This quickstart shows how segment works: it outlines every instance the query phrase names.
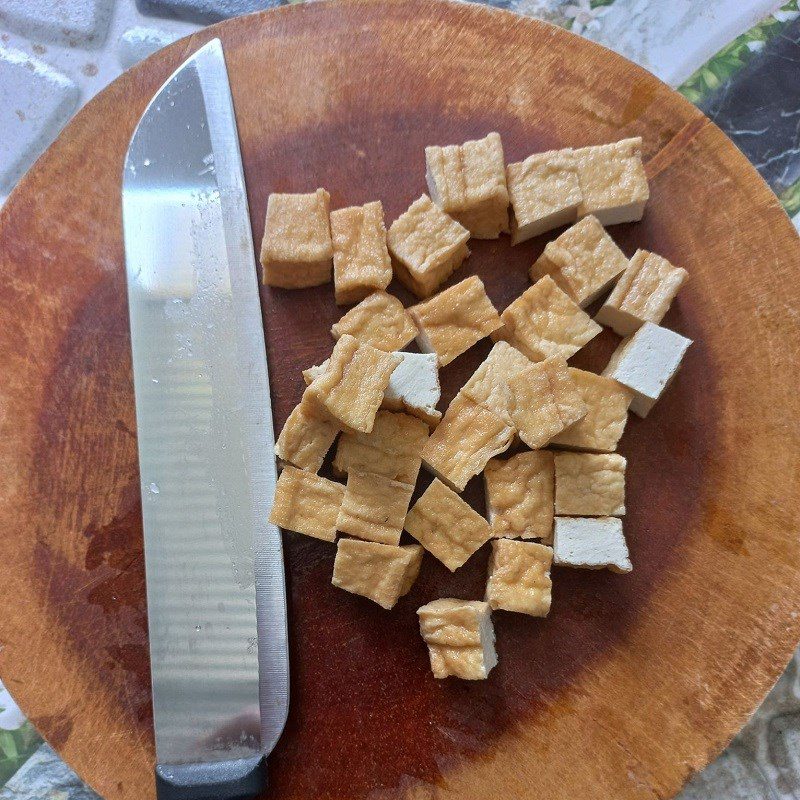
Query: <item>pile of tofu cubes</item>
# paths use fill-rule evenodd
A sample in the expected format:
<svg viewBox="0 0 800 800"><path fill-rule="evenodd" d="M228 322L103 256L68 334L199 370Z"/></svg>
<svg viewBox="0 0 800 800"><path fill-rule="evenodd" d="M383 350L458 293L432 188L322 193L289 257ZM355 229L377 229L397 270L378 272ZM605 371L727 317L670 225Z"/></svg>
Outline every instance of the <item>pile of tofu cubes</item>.
<svg viewBox="0 0 800 800"><path fill-rule="evenodd" d="M630 410L644 418L672 379L691 340L658 326L688 274L657 254L640 249L628 259L605 227L641 219L649 193L638 138L583 148L538 153L507 166L498 132L481 139L452 146L426 148L428 195L422 194L386 231L381 202L330 211L328 192L270 195L261 257L264 283L290 289L333 282L336 304L354 304L331 329L335 344L327 361L304 371L306 389L275 443L282 466L270 519L280 527L331 542L338 540L332 584L391 609L417 579L425 550L454 572L489 540L493 540L484 600L438 599L417 610L434 677L486 678L496 661L491 611L499 609L543 618L551 607L551 565L627 573L632 567L623 530L626 459L615 452ZM438 291L469 255L469 238L496 238L510 232L512 245L562 226L570 226L548 244L529 270L532 285L499 314L477 276ZM436 407L440 397L439 371L486 336L496 344L442 414ZM570 367L566 361L600 332L603 324L625 337L602 375ZM482 472L485 480L487 519L459 496L470 479ZM386 290L394 276L421 301L407 308ZM317 473L338 437L332 468L347 484L323 478ZM409 509L422 465L436 477ZM593 320L583 309L606 294L606 300ZM405 530L417 543L400 544ZM515 456L498 458L514 444ZM421 353L404 350L415 340Z"/></svg>

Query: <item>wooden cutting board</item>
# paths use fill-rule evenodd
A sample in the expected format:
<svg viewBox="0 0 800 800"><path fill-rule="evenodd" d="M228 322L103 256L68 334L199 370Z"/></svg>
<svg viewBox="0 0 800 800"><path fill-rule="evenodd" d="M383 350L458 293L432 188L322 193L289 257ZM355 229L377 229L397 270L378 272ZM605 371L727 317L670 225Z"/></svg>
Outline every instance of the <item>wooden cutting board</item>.
<svg viewBox="0 0 800 800"><path fill-rule="evenodd" d="M271 797L289 800L496 800L666 797L719 752L764 697L800 638L798 365L800 356L798 237L775 198L735 147L689 103L645 71L596 45L543 23L487 8L425 0L334 0L235 19L178 42L125 74L83 109L17 188L0 215L0 564L0 675L37 727L79 774L108 800L151 799L153 754L140 509L120 219L119 175L132 130L150 97L185 57L214 35L224 43L237 112L255 239L260 242L268 193L329 189L334 208L381 198L390 221L425 189L423 148L501 131L509 161L549 148L643 136L652 196L643 222L611 231L627 253L646 246L687 268L692 278L664 323L695 340L676 382L646 420L631 419L621 450L629 459L627 535L635 568L630 576L555 569L553 613L545 620L497 612L499 664L487 682L434 681L417 630L415 608L439 596L482 597L487 548L452 576L428 555L414 590L390 613L330 586L334 547L292 534L285 535L291 622L292 700L287 729L271 759ZM300 291L261 290L277 430L302 392L300 369L327 357L330 325L340 315L328 286ZM541 239L511 249L507 239L477 243L458 279L477 272L501 309L527 286L526 268L544 246ZM446 402L489 349L485 342L443 370ZM579 365L601 370L616 340L607 332L576 358ZM475 480L466 495L482 510L482 490Z"/></svg>

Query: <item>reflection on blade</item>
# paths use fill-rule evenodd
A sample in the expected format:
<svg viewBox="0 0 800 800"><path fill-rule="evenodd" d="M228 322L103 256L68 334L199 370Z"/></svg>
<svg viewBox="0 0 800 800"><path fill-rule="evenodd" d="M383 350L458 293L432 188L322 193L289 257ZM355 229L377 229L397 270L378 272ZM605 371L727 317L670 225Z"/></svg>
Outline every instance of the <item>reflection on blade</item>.
<svg viewBox="0 0 800 800"><path fill-rule="evenodd" d="M159 763L173 764L247 757L272 747L285 722L288 704L288 662L282 553L278 531L266 522L276 477L270 400L254 256L232 104L220 44L215 40L200 50L173 75L149 106L131 142L123 177L123 210L142 492L156 746ZM262 698L259 724L259 663Z"/></svg>

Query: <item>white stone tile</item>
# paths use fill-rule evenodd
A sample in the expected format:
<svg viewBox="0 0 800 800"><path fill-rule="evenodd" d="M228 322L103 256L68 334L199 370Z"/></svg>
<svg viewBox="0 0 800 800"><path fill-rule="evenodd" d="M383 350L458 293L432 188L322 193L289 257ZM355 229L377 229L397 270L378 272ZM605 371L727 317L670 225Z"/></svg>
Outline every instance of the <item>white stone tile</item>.
<svg viewBox="0 0 800 800"><path fill-rule="evenodd" d="M153 53L179 38L179 34L145 26L136 26L125 31L119 39L117 49L119 62L122 69L127 69Z"/></svg>

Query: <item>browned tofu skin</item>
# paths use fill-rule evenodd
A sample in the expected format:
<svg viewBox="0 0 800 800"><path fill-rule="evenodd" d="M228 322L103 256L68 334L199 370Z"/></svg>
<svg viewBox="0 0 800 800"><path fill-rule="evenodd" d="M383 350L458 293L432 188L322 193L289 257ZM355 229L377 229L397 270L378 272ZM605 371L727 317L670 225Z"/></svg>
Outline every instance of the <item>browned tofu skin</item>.
<svg viewBox="0 0 800 800"><path fill-rule="evenodd" d="M426 176L431 198L440 208L470 231L473 237L481 239L492 239L509 230L508 209L509 200L506 182L503 150L500 135L494 131L482 139L467 141L462 145L432 146L425 148L427 170Z"/></svg>
<svg viewBox="0 0 800 800"><path fill-rule="evenodd" d="M392 276L391 260L387 248L387 238L381 201L374 201L361 206L349 207L331 212L330 219L333 253L335 300L338 305L355 303L363 299L376 290L383 290L390 284Z"/></svg>
<svg viewBox="0 0 800 800"><path fill-rule="evenodd" d="M413 492L414 486L390 479L380 475L349 471L346 489L337 525L339 531L365 540L394 545L399 545L405 518Z"/></svg>
<svg viewBox="0 0 800 800"><path fill-rule="evenodd" d="M587 408L587 414L553 438L552 444L570 449L609 452L616 450L619 441L624 431L628 417L628 410L633 397L633 392L612 379L574 368L569 368L569 375L575 383Z"/></svg>
<svg viewBox="0 0 800 800"><path fill-rule="evenodd" d="M626 459L617 454L563 453L555 453L556 490L555 495L555 511L557 515L572 516L621 516L625 514L625 477Z"/></svg>
<svg viewBox="0 0 800 800"><path fill-rule="evenodd" d="M531 361L519 351L503 340L495 344L484 362L480 365L462 388L460 394L489 410L502 419L509 427L513 427L509 410L509 400L508 379L525 370L531 365Z"/></svg>
<svg viewBox="0 0 800 800"><path fill-rule="evenodd" d="M638 330L645 322L660 323L678 292L688 276L686 270L672 265L667 259L645 250L637 250L617 284L596 316L597 321L610 327L621 336L629 336Z"/></svg>
<svg viewBox="0 0 800 800"><path fill-rule="evenodd" d="M582 198L578 211L578 218L594 214L603 225L610 225L641 220L649 194L649 187L642 161L642 138L636 137L613 143L582 148L574 151L578 169L578 175Z"/></svg>
<svg viewBox="0 0 800 800"><path fill-rule="evenodd" d="M333 254L329 218L329 195L323 188L309 194L273 194L269 195L260 259L263 269L263 283L273 286L291 289L320 285L330 281Z"/></svg>
<svg viewBox="0 0 800 800"><path fill-rule="evenodd" d="M519 453L506 460L492 459L487 463L484 474L487 514L494 538L540 539L549 545L552 541L554 514L554 469L553 452L544 450Z"/></svg>
<svg viewBox="0 0 800 800"><path fill-rule="evenodd" d="M468 481L483 470L489 459L507 450L513 441L514 428L491 410L478 404L460 392L454 399L437 427L430 436L422 452L423 462L428 470L457 491L463 491Z"/></svg>
<svg viewBox="0 0 800 800"><path fill-rule="evenodd" d="M414 339L418 332L415 324L399 300L384 291L378 291L371 294L350 310L331 328L332 337L337 340L347 333L363 343L382 351L391 352L403 349Z"/></svg>
<svg viewBox="0 0 800 800"><path fill-rule="evenodd" d="M301 469L318 472L340 429L339 425L330 419L311 398L304 393L303 399L290 414L275 444L275 453L277 457Z"/></svg>
<svg viewBox="0 0 800 800"><path fill-rule="evenodd" d="M368 598L387 610L392 609L402 595L407 594L417 577L422 562L423 550L419 545L396 546L352 539L339 539L332 580L333 585L352 593Z"/></svg>
<svg viewBox="0 0 800 800"><path fill-rule="evenodd" d="M546 275L525 291L502 312L501 318L504 328L498 333L532 361L541 361L553 355L568 359L602 331L602 327L595 322L561 289L550 276Z"/></svg>
<svg viewBox="0 0 800 800"><path fill-rule="evenodd" d="M486 336L499 329L502 325L499 315L486 293L483 282L476 276L472 276L421 303L407 309L419 331L417 342L422 352L436 353L440 366L445 366Z"/></svg>
<svg viewBox="0 0 800 800"><path fill-rule="evenodd" d="M421 634L429 649L430 662L434 678L441 679L451 676L469 680L484 680L498 661L494 646L495 636L491 618L491 609L488 603L479 601L468 601L444 598L428 603L417 610Z"/></svg>
<svg viewBox="0 0 800 800"><path fill-rule="evenodd" d="M452 490L435 478L428 488L409 512L405 521L405 529L427 550L438 559L452 572L462 566L491 536L489 523Z"/></svg>
<svg viewBox="0 0 800 800"><path fill-rule="evenodd" d="M578 179L577 164L571 149L532 154L522 162L508 164L507 170L507 183L513 212L511 223L512 245L516 244L553 229L577 220L577 210L582 198Z"/></svg>
<svg viewBox="0 0 800 800"><path fill-rule="evenodd" d="M530 278L534 282L548 274L580 307L586 307L603 293L627 268L628 262L624 254L594 216L588 216L568 229L554 240L548 243L540 257L531 267Z"/></svg>
<svg viewBox="0 0 800 800"><path fill-rule="evenodd" d="M334 471L340 474L356 471L376 474L411 485L415 485L421 464L423 450L428 438L428 427L425 422L408 414L378 411L372 431L368 434L352 431L343 432L340 437L333 465Z"/></svg>
<svg viewBox="0 0 800 800"><path fill-rule="evenodd" d="M327 541L333 542L336 538L336 526L346 487L338 483L328 480L310 472L287 466L282 471L277 481L273 505L269 521L282 528Z"/></svg>
<svg viewBox="0 0 800 800"><path fill-rule="evenodd" d="M546 446L553 437L587 414L587 408L574 381L570 377L566 361L556 356L531 366L511 379L508 384L510 392L510 415L520 437L527 446L534 450Z"/></svg>
<svg viewBox="0 0 800 800"><path fill-rule="evenodd" d="M388 247L394 259L393 265L398 279L419 298L430 297L438 288L461 264L469 254L468 245L469 231L445 213L426 195L421 195L390 227L388 234Z"/></svg>
<svg viewBox="0 0 800 800"><path fill-rule="evenodd" d="M344 335L336 343L327 366L312 382L307 390L309 396L326 409L329 414L344 426L353 430L367 433L372 430L376 413L379 409L392 372L399 364L402 358L360 343L352 336Z"/></svg>
<svg viewBox="0 0 800 800"><path fill-rule="evenodd" d="M499 609L526 614L537 617L546 617L551 606L552 581L550 577L550 570L553 559L553 548L535 543L501 539L493 542L486 591L486 600L494 611Z"/></svg>

